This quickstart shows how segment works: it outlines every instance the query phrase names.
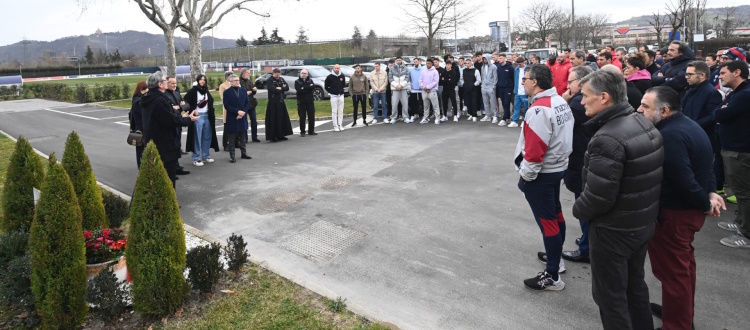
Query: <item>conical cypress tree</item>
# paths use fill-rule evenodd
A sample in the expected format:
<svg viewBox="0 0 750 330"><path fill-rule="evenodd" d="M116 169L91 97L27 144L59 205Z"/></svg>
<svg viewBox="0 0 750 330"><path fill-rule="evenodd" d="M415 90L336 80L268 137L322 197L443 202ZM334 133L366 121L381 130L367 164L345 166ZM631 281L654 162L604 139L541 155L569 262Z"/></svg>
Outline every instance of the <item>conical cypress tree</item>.
<svg viewBox="0 0 750 330"><path fill-rule="evenodd" d="M41 194L32 225L29 240L29 248L31 255L31 272L32 292L34 296L37 312L42 319L44 329L76 329L83 323L88 312L88 307L84 299L86 290L85 247L82 232L82 217L73 186L62 165L56 163L52 155L50 166L42 188Z"/></svg>
<svg viewBox="0 0 750 330"><path fill-rule="evenodd" d="M84 148L77 133L74 131L69 134L66 143L62 161L62 164L72 181L83 217L83 230L90 230L98 229L103 225L108 228L108 221L105 211L100 189L97 184L89 159L85 152Z"/></svg>
<svg viewBox="0 0 750 330"><path fill-rule="evenodd" d="M0 229L5 232L18 231L29 231L34 215L34 208L33 187L41 188L44 176L42 161L35 153L27 140L21 136L18 140L14 151L10 159L10 163L6 173L6 177L3 189L2 208L3 216L0 223Z"/></svg>
<svg viewBox="0 0 750 330"><path fill-rule="evenodd" d="M126 252L129 273L133 283L132 289L134 310L146 315L161 315L175 311L182 303L189 288L183 276L186 262L186 250L183 224L180 217L176 194L155 146L151 141L143 153L141 166L132 201L130 217L131 225Z"/></svg>

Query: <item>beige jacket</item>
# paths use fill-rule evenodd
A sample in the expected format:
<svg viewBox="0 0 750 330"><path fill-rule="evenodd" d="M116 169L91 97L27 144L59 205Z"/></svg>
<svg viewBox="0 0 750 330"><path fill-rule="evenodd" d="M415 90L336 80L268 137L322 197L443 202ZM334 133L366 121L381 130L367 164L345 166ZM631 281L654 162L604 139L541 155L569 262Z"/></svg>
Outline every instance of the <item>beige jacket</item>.
<svg viewBox="0 0 750 330"><path fill-rule="evenodd" d="M380 89L381 93L385 93L387 88L388 80L388 76L385 70L380 70L380 72L372 71L370 73L370 82L371 88L373 93L377 93L377 90Z"/></svg>
<svg viewBox="0 0 750 330"><path fill-rule="evenodd" d="M223 101L223 95L224 91L231 87L230 83L226 81L220 85L219 88L219 96ZM226 122L226 118L227 112L226 114L226 109L224 109L222 118L224 123Z"/></svg>
<svg viewBox="0 0 750 330"><path fill-rule="evenodd" d="M361 73L359 74L355 73L350 77L349 84L349 91L350 95L363 95L368 94L369 90L369 85L367 77Z"/></svg>

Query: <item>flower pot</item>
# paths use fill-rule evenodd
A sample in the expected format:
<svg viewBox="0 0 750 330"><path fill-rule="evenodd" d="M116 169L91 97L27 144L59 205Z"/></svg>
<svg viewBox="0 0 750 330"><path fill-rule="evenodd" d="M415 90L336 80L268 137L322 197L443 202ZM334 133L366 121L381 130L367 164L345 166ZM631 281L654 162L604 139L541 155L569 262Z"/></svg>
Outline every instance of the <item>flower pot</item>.
<svg viewBox="0 0 750 330"><path fill-rule="evenodd" d="M86 264L87 281L91 280L95 277L102 271L111 265L113 266L113 271L117 277L118 281L122 281L126 280L127 267L126 266L126 259L124 255L118 259L112 260L106 262L95 264Z"/></svg>

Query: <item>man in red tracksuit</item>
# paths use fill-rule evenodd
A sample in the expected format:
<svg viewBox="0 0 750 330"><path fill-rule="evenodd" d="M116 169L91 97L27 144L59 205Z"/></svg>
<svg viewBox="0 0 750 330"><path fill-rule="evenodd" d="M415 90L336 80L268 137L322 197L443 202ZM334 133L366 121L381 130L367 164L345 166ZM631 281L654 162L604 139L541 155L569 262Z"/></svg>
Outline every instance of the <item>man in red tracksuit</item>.
<svg viewBox="0 0 750 330"><path fill-rule="evenodd" d="M553 84L559 96L567 91L569 72L572 67L572 64L568 58L564 54L559 56L556 63L552 68Z"/></svg>

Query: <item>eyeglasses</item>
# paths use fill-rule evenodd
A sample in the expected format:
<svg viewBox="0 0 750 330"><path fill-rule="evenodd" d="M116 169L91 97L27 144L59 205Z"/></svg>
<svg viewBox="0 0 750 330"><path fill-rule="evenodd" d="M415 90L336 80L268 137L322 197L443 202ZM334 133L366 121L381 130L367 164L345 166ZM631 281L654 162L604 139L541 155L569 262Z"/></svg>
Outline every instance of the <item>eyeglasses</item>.
<svg viewBox="0 0 750 330"><path fill-rule="evenodd" d="M528 80L537 80L534 78L529 78L523 77L522 79L522 83L524 83Z"/></svg>
<svg viewBox="0 0 750 330"><path fill-rule="evenodd" d="M579 79L569 80L568 79L568 84L570 84L578 80L580 80L580 77Z"/></svg>
<svg viewBox="0 0 750 330"><path fill-rule="evenodd" d="M686 73L685 76L687 77L691 77L695 75L697 75L700 73Z"/></svg>

